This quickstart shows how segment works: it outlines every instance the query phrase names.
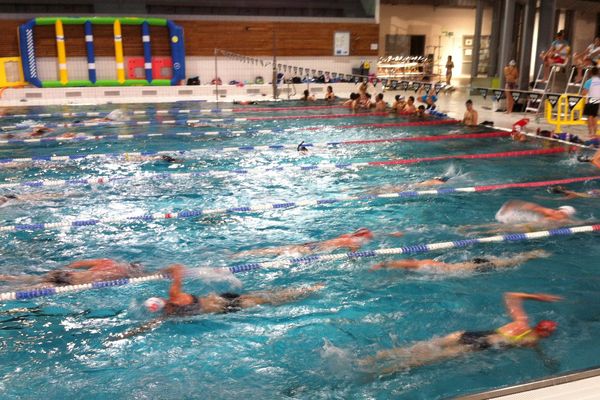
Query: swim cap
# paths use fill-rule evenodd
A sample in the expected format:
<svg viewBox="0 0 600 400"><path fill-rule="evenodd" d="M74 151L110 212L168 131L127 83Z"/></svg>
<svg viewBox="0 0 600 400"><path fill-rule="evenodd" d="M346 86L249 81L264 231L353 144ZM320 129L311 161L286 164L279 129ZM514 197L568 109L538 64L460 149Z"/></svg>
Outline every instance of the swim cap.
<svg viewBox="0 0 600 400"><path fill-rule="evenodd" d="M447 176L439 176L434 178L434 179L437 180L444 182L446 182L451 178Z"/></svg>
<svg viewBox="0 0 600 400"><path fill-rule="evenodd" d="M536 325L534 329L536 333L540 336L544 337L548 336L556 330L557 324L556 322L549 320L542 320Z"/></svg>
<svg viewBox="0 0 600 400"><path fill-rule="evenodd" d="M559 207L558 210L564 213L568 216L572 216L576 213L576 209L574 207L567 205L566 205Z"/></svg>
<svg viewBox="0 0 600 400"><path fill-rule="evenodd" d="M510 66L516 66L516 64L517 64L515 60L511 60L509 63Z"/></svg>
<svg viewBox="0 0 600 400"><path fill-rule="evenodd" d="M166 302L164 299L156 297L151 297L153 298L148 298L144 303L144 305L148 311L155 313L163 309L166 304Z"/></svg>

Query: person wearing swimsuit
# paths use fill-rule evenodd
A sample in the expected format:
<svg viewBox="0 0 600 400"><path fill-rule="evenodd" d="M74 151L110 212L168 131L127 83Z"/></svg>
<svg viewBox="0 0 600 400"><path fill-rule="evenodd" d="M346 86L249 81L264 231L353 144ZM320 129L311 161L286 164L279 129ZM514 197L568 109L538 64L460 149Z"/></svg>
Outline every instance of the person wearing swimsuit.
<svg viewBox="0 0 600 400"><path fill-rule="evenodd" d="M103 258L101 259L94 259L77 261L67 265L65 269L54 270L42 275L0 275L0 281L5 281L28 285L35 285L41 287L73 285L84 284L101 281L107 281L125 278L137 277L145 275L144 269L140 263L136 262L130 263L117 261L112 259Z"/></svg>
<svg viewBox="0 0 600 400"><path fill-rule="evenodd" d="M387 363L388 365L378 370L382 373L391 373L403 369L431 364L466 354L491 348L498 349L506 349L516 347L535 347L541 340L550 336L556 329L558 323L548 320L543 320L533 327L530 326L529 319L523 307L523 300L532 300L546 302L555 302L561 300L561 297L547 294L534 294L511 292L507 292L504 296L506 306L512 321L494 330L478 331L458 331L442 337L420 342L410 347L404 348L396 348L379 351L375 356L364 358L358 361L358 365L364 368L371 366L376 363Z"/></svg>
<svg viewBox="0 0 600 400"><path fill-rule="evenodd" d="M232 256L235 258L250 256L275 255L279 255L287 253L291 253L308 254L316 252L327 252L340 249L347 249L352 252L358 251L364 245L373 239L374 235L372 231L366 228L360 228L354 232L341 235L336 238L317 242L309 242L299 245L293 245L243 251Z"/></svg>
<svg viewBox="0 0 600 400"><path fill-rule="evenodd" d="M147 299L144 303L149 312L157 312L162 311L163 316L184 316L213 313L218 314L230 313L264 304L273 305L278 305L300 299L324 287L323 283L305 287L291 288L265 292L252 292L245 294L239 294L226 292L221 294L213 293L200 297L184 292L182 286L185 267L179 264L173 264L164 271L170 275L172 282L167 299L155 297Z"/></svg>
<svg viewBox="0 0 600 400"><path fill-rule="evenodd" d="M467 261L456 263L448 263L430 259L419 260L415 259L393 260L380 263L372 267L371 271L383 269L398 269L411 270L428 269L441 272L490 272L498 269L515 267L529 260L544 257L548 257L550 254L542 250L534 250L529 252L519 253L514 255L509 258L487 257L477 257Z"/></svg>

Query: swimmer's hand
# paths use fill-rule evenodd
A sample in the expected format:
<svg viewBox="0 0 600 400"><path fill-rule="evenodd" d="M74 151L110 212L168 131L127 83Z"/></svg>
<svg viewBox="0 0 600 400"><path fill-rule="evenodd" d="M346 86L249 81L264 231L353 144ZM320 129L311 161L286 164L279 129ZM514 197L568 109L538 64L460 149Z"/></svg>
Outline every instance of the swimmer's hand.
<svg viewBox="0 0 600 400"><path fill-rule="evenodd" d="M385 269L387 264L386 262L382 262L377 264L376 264L369 269L370 272L377 271L375 270Z"/></svg>
<svg viewBox="0 0 600 400"><path fill-rule="evenodd" d="M394 232L388 233L388 236L397 237L403 237L404 235L404 233L400 231L396 231L398 232Z"/></svg>

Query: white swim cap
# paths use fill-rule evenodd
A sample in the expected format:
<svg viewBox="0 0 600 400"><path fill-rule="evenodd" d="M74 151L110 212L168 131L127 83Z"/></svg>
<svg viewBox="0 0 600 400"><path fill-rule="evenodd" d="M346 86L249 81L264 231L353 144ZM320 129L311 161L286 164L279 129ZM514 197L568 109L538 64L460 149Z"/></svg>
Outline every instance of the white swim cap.
<svg viewBox="0 0 600 400"><path fill-rule="evenodd" d="M155 313L163 309L166 304L166 302L164 299L156 297L151 297L153 298L148 298L144 303L144 305L148 311Z"/></svg>
<svg viewBox="0 0 600 400"><path fill-rule="evenodd" d="M567 205L565 205L560 207L557 209L561 211L564 213L568 216L572 216L576 213L576 209L574 207Z"/></svg>
<svg viewBox="0 0 600 400"><path fill-rule="evenodd" d="M516 66L517 64L515 60L511 60L509 63L510 66Z"/></svg>

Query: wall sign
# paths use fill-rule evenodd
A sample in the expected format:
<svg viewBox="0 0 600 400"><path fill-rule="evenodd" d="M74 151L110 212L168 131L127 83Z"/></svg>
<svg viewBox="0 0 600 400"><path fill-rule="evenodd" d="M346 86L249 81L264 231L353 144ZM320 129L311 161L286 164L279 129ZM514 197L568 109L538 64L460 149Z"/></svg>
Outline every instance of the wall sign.
<svg viewBox="0 0 600 400"><path fill-rule="evenodd" d="M334 56L348 56L350 53L350 32L334 32Z"/></svg>

